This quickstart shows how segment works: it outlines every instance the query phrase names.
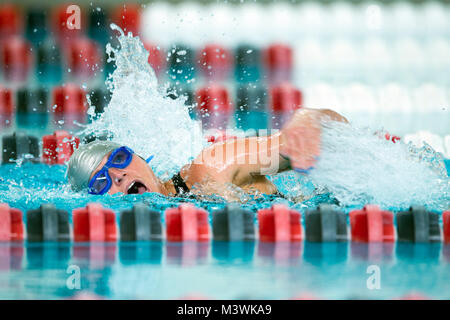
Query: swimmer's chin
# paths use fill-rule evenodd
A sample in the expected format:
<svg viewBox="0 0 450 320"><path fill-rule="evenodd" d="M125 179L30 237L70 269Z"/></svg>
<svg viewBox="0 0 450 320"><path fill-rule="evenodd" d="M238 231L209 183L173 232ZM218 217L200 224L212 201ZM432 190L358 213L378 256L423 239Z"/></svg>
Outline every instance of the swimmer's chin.
<svg viewBox="0 0 450 320"><path fill-rule="evenodd" d="M121 191L118 191L113 193L109 193L107 194L113 196L118 195L124 196L127 195L139 195L147 193L156 193L150 189L145 183L140 180L132 180L126 187L125 192Z"/></svg>
<svg viewBox="0 0 450 320"><path fill-rule="evenodd" d="M121 191L111 194L106 194L106 195L114 197L121 197L132 196L145 195L156 194L161 195L163 194L153 191L146 191L141 194L138 193L134 194L128 194Z"/></svg>

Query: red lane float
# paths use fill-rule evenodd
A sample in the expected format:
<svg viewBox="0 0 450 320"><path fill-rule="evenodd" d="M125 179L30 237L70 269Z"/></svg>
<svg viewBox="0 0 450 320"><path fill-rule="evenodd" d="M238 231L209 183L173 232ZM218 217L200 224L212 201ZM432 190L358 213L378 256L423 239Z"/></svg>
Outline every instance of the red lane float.
<svg viewBox="0 0 450 320"><path fill-rule="evenodd" d="M22 82L27 80L29 73L31 65L32 60L31 51L31 47L29 43L20 37L12 37L4 41L1 46L2 67L4 76L7 81L18 82Z"/></svg>
<svg viewBox="0 0 450 320"><path fill-rule="evenodd" d="M0 203L0 241L22 241L24 238L24 226L22 217L22 213L19 209L10 208L8 204Z"/></svg>
<svg viewBox="0 0 450 320"><path fill-rule="evenodd" d="M141 8L138 4L126 3L127 4L122 4L117 7L112 14L113 22L119 26L125 33L132 32L133 36L138 36L140 31L141 17Z"/></svg>
<svg viewBox="0 0 450 320"><path fill-rule="evenodd" d="M192 241L207 241L211 238L211 233L208 218L208 213L205 209L198 208L193 205L188 203L185 203L176 208L170 208L165 211L166 234L166 238L169 242Z"/></svg>
<svg viewBox="0 0 450 320"><path fill-rule="evenodd" d="M55 9L53 16L53 22L54 30L60 42L67 43L76 38L82 34L82 30L85 30L84 25L85 17L83 12L78 5L68 3L60 6Z"/></svg>
<svg viewBox="0 0 450 320"><path fill-rule="evenodd" d="M393 219L393 214L389 211L383 211L376 205L367 205L361 210L354 210L349 213L351 228L352 241L365 242L393 242L395 239Z"/></svg>
<svg viewBox="0 0 450 320"><path fill-rule="evenodd" d="M291 300L319 300L319 298L311 293L307 292L303 292L305 293L300 293L288 299Z"/></svg>
<svg viewBox="0 0 450 320"><path fill-rule="evenodd" d="M51 135L47 135L43 137L43 153L42 157L44 163L49 164L63 164L67 162L70 158L74 151L79 146L80 140L78 137L74 137L66 131L62 130L57 130Z"/></svg>
<svg viewBox="0 0 450 320"><path fill-rule="evenodd" d="M294 111L300 108L302 104L302 94L300 90L288 83L284 83L282 84L271 88L271 106L273 112L289 112Z"/></svg>
<svg viewBox="0 0 450 320"><path fill-rule="evenodd" d="M204 76L205 77L211 80L224 80L228 75L230 71L232 62L231 55L229 51L225 48L219 45L215 44L209 44L204 47L199 53L198 59L200 66L200 68Z"/></svg>
<svg viewBox="0 0 450 320"><path fill-rule="evenodd" d="M177 298L177 300L212 300L212 298L207 296L205 296L199 293L200 294L194 293L189 293L189 294L181 296L182 297Z"/></svg>
<svg viewBox="0 0 450 320"><path fill-rule="evenodd" d="M450 243L450 210L443 212L442 216L443 224L443 231L444 235L443 235L445 244L446 243Z"/></svg>
<svg viewBox="0 0 450 320"><path fill-rule="evenodd" d="M230 100L229 93L225 87L217 85L213 85L199 89L196 95L198 107L198 112L202 121L203 129L209 129L213 128L222 130L226 129L230 115L232 111L232 104Z"/></svg>
<svg viewBox="0 0 450 320"><path fill-rule="evenodd" d="M89 291L85 290L86 291L83 291L75 293L75 295L69 298L66 299L69 300L104 300L105 298Z"/></svg>
<svg viewBox="0 0 450 320"><path fill-rule="evenodd" d="M12 125L13 111L14 111L13 102L12 92L10 89L2 88L0 85L0 129L9 127Z"/></svg>
<svg viewBox="0 0 450 320"><path fill-rule="evenodd" d="M149 53L148 62L152 68L155 72L156 76L160 76L165 67L165 55L163 50L159 47L153 44L148 42L144 42L144 46L145 48Z"/></svg>
<svg viewBox="0 0 450 320"><path fill-rule="evenodd" d="M413 293L409 293L394 300L430 300L430 298L420 293L412 292Z"/></svg>
<svg viewBox="0 0 450 320"><path fill-rule="evenodd" d="M259 233L259 240L265 242L292 241L300 241L302 238L302 229L300 220L301 216L299 212L288 208L288 207L282 204L275 204L269 209L264 209L258 210L257 217L258 215Z"/></svg>
<svg viewBox="0 0 450 320"><path fill-rule="evenodd" d="M214 143L219 142L223 142L229 140L234 140L238 138L238 137L234 135L230 135L226 133L226 131L219 130L215 130L212 134L207 134L205 135L205 139L209 142Z"/></svg>
<svg viewBox="0 0 450 320"><path fill-rule="evenodd" d="M74 234L74 241L77 242L95 241L102 242L111 242L117 240L117 226L115 214L112 210L103 208L101 204L91 203L84 208L74 209L72 213Z"/></svg>
<svg viewBox="0 0 450 320"><path fill-rule="evenodd" d="M72 40L69 44L69 48L67 56L67 60L72 73L74 77L81 79L88 79L94 76L96 72L100 69L100 65L101 61L99 48L95 42L87 38L82 37Z"/></svg>
<svg viewBox="0 0 450 320"><path fill-rule="evenodd" d="M393 135L389 134L391 133L386 132L385 135L385 139L389 141L392 141L393 143L397 143L396 142L401 140L401 138L397 136Z"/></svg>
<svg viewBox="0 0 450 320"><path fill-rule="evenodd" d="M302 93L300 90L288 83L284 83L277 86L272 87L270 91L270 102L272 115L271 124L272 128L277 129L281 129L286 122L291 118L293 113L302 106Z"/></svg>
<svg viewBox="0 0 450 320"><path fill-rule="evenodd" d="M389 132L385 131L376 131L375 134L376 135L381 139L385 138L384 139L393 143L397 143L396 142L401 140L400 136L392 135Z"/></svg>
<svg viewBox="0 0 450 320"><path fill-rule="evenodd" d="M223 112L227 113L231 111L232 107L228 92L226 88L222 86L216 85L212 85L198 90L197 94L198 104L201 111L212 112L216 111Z"/></svg>

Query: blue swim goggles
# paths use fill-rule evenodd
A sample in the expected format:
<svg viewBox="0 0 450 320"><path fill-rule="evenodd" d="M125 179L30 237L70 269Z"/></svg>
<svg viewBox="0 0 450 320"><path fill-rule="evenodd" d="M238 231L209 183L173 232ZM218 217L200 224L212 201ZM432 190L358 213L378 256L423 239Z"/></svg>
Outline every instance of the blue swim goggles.
<svg viewBox="0 0 450 320"><path fill-rule="evenodd" d="M93 177L89 182L88 187L88 193L96 195L102 195L108 192L112 185L112 180L108 172L109 168L114 168L123 169L127 167L131 162L133 157L134 151L124 145L112 151L106 163ZM153 156L150 156L146 161L148 164L153 157Z"/></svg>

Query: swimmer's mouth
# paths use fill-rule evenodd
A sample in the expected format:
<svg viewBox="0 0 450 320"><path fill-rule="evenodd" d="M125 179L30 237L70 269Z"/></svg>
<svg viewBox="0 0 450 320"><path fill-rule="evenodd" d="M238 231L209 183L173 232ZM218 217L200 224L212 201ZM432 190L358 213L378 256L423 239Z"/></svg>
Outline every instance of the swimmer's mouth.
<svg viewBox="0 0 450 320"><path fill-rule="evenodd" d="M127 194L143 194L143 193L147 192L148 188L142 183L139 181L133 181L130 185L127 190Z"/></svg>

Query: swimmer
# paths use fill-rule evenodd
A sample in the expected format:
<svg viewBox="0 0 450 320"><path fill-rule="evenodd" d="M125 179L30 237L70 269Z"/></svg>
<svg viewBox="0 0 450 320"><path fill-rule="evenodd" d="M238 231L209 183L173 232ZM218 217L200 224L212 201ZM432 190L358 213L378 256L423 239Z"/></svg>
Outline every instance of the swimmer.
<svg viewBox="0 0 450 320"><path fill-rule="evenodd" d="M320 151L320 134L323 121L331 121L348 122L346 118L331 110L302 108L294 113L292 117L281 130L271 136L261 137L237 138L214 143L203 150L191 163L186 165L168 181L161 181L154 173L148 163L151 159L144 159L125 146L109 141L95 141L79 147L70 158L67 171L68 179L74 191L86 190L91 194L103 195L107 193L140 194L147 192L156 192L167 196L185 194L190 192L205 195L219 195L229 200L233 200L233 187L248 192L259 192L265 194L277 194L277 188L265 176L292 169L305 173L313 167Z"/></svg>

